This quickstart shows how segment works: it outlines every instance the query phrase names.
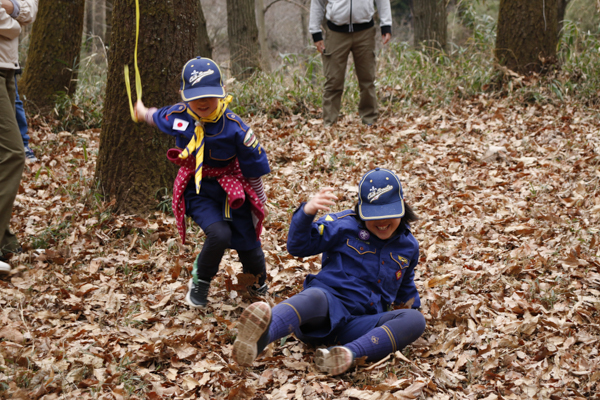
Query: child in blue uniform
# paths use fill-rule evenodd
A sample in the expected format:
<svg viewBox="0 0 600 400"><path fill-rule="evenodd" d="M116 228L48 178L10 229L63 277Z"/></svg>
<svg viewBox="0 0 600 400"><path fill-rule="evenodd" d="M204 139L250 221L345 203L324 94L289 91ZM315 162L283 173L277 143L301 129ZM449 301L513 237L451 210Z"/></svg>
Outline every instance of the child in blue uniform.
<svg viewBox="0 0 600 400"><path fill-rule="evenodd" d="M321 371L334 375L346 372L357 358L366 357L367 361L377 361L415 341L425 330L425 319L419 311L420 299L414 281L414 270L419 260L419 245L410 231L409 223L418 219L410 207L405 204L401 184L397 176L389 170L377 168L365 174L359 184L359 201L355 209L327 215L313 223L317 210L328 211L336 198L331 188L322 189L306 203L301 205L294 214L290 227L287 244L289 253L300 258L322 253L322 270L317 274L306 277L303 291L280 303L272 309L266 302L254 302L242 313L232 356L239 365L250 365L268 344L293 332L301 341L315 345L335 346L328 349L323 348L316 350L315 363ZM392 304L407 307L390 311Z"/></svg>
<svg viewBox="0 0 600 400"><path fill-rule="evenodd" d="M225 249L236 248L245 273L253 274L256 278L255 283L247 288L254 294L263 294L267 292L265 259L259 239L265 214L266 197L261 177L271 171L266 153L253 132L239 117L227 108L232 96L225 96L220 68L212 59L198 57L188 61L182 69L181 94L183 102L158 109L145 107L141 100L135 104L136 117L176 138L176 149L170 149L166 156L180 167L173 189L173 209L182 241L185 244L185 215L190 216L204 231L206 238L201 251L195 261L185 301L193 308L202 308L206 305L211 280L216 274Z"/></svg>

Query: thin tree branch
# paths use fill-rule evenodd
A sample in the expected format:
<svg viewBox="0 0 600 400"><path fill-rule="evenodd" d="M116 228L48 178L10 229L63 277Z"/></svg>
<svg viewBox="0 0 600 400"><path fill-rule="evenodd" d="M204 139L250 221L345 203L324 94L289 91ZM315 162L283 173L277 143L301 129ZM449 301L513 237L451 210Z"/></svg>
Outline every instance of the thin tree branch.
<svg viewBox="0 0 600 400"><path fill-rule="evenodd" d="M266 14L266 13L271 6L281 1L285 1L294 5L307 11L310 9L303 4L298 3L292 0L274 0L273 2L267 5L264 9L264 13Z"/></svg>

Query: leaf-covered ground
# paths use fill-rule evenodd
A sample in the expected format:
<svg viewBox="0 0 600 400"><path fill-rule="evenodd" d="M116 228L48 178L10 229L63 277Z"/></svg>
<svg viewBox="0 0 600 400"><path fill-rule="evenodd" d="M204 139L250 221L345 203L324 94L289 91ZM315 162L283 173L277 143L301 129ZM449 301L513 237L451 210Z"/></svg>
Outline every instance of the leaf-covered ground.
<svg viewBox="0 0 600 400"><path fill-rule="evenodd" d="M0 278L0 398L203 399L586 399L599 398L600 282L600 136L597 129L598 114L568 105L522 105L481 97L426 115L417 111L388 118L369 129L350 116L331 129L297 115L273 121L261 116L248 120L269 153L273 172L264 179L271 208L263 239L270 276L269 302L274 304L300 290L305 274L319 270L319 257L297 259L286 253L286 234L292 211L322 185L335 186L340 201L335 210L352 207L356 199L355 186L363 173L377 165L395 170L402 179L407 200L422 218L413 228L422 249L416 279L428 325L425 334L416 343L380 362L362 365L344 375L332 377L319 374L312 362L314 349L291 337L273 345L248 369L232 363L231 352L239 314L253 300L235 290L241 267L234 252L227 252L210 291L211 306L204 312L191 310L184 303L189 268L203 241L197 226L189 226L189 245L180 246L172 216L158 210L153 216L117 215L91 191L100 131L51 133L49 127L34 122L33 145L41 161L26 168L12 223L26 251L12 258L13 272Z"/></svg>

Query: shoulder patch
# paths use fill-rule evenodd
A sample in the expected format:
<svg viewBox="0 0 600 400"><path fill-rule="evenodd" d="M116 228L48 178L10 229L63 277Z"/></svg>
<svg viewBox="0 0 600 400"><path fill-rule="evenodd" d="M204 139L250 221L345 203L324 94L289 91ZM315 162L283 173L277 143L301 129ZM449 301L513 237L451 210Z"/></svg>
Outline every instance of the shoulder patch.
<svg viewBox="0 0 600 400"><path fill-rule="evenodd" d="M237 123L244 132L246 131L246 129L242 124L241 118L234 113L232 112L226 112L225 115L226 118Z"/></svg>
<svg viewBox="0 0 600 400"><path fill-rule="evenodd" d="M167 119L172 114L179 114L185 112L185 111L187 107L185 103L177 103L169 108L166 114Z"/></svg>
<svg viewBox="0 0 600 400"><path fill-rule="evenodd" d="M333 221L335 220L331 217L332 216L328 214L325 218L325 221Z"/></svg>
<svg viewBox="0 0 600 400"><path fill-rule="evenodd" d="M341 212L336 215L336 218L339 219L349 216L354 216L357 214L353 211L355 210L347 210Z"/></svg>
<svg viewBox="0 0 600 400"><path fill-rule="evenodd" d="M256 147L258 141L252 129L249 129L246 134L244 138L243 143L246 147Z"/></svg>

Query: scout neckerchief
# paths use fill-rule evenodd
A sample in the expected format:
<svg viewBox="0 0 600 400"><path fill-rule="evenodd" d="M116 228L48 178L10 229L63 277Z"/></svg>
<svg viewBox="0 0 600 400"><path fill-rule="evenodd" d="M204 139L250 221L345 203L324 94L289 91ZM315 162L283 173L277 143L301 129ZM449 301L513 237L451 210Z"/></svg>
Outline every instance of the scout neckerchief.
<svg viewBox="0 0 600 400"><path fill-rule="evenodd" d="M204 134L203 123L216 123L223 115L232 99L231 94L224 99L220 99L217 107L207 118L200 118L188 108L187 111L196 121L196 125L194 135L186 147L178 157L185 160L190 154L196 153L195 157L196 161L195 166L196 166L194 180L195 178L196 193L199 194L201 185L204 150Z"/></svg>

